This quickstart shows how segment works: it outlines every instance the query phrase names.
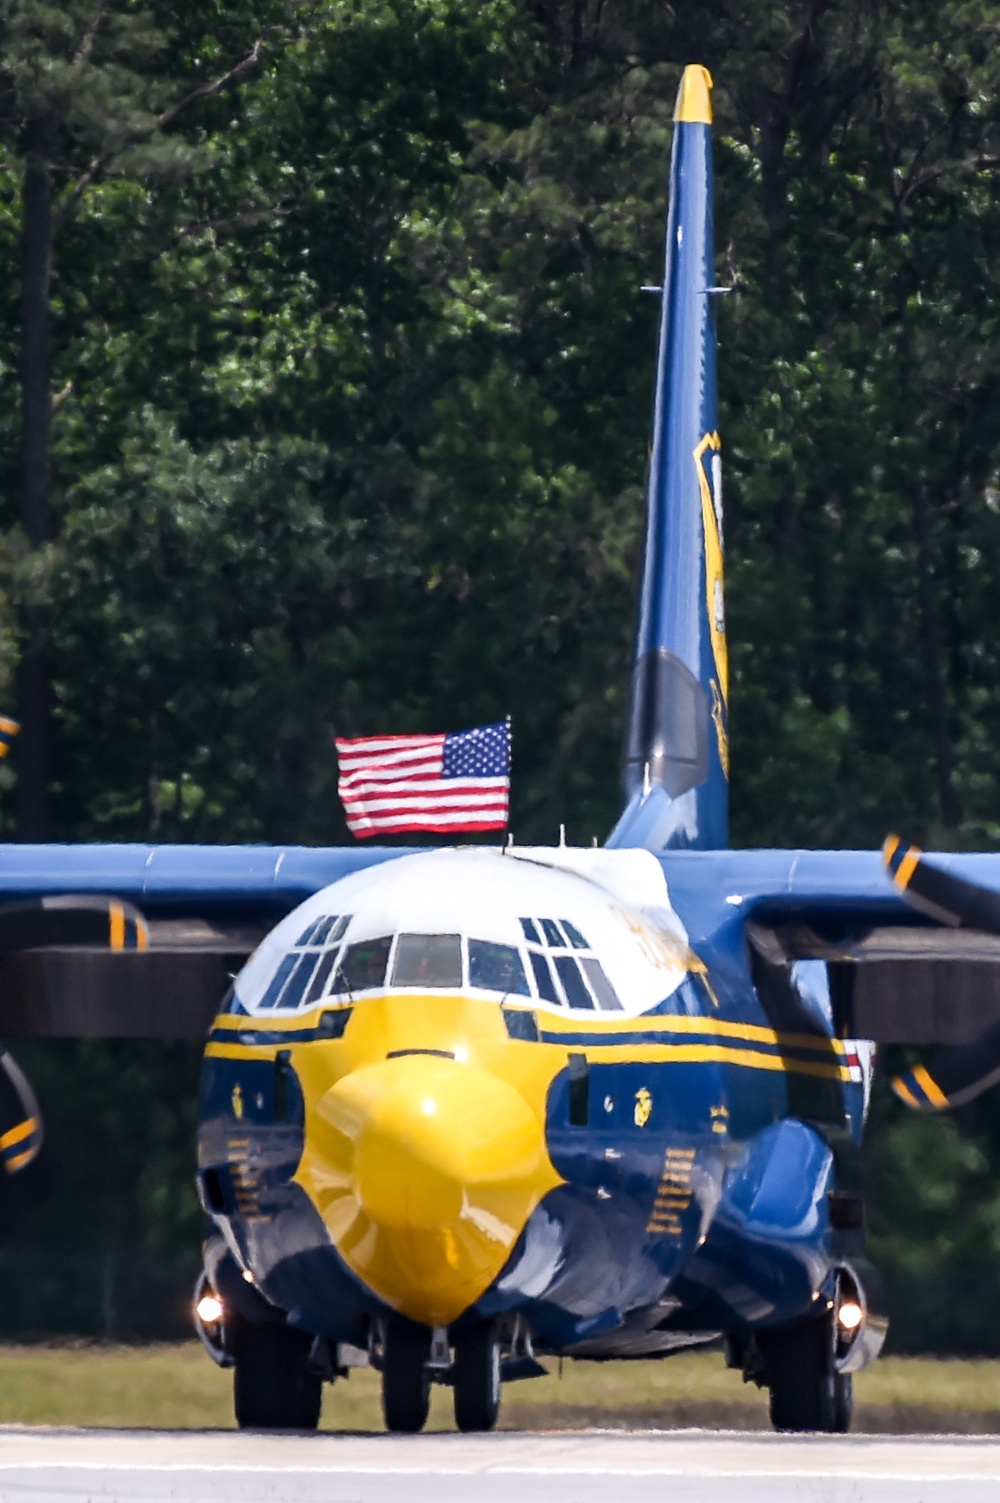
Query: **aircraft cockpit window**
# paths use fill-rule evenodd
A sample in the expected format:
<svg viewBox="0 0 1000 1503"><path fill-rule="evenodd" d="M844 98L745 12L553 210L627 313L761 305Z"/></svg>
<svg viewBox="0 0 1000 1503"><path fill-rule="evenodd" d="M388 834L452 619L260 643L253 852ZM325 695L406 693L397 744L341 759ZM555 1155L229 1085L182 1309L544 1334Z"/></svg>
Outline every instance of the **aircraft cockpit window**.
<svg viewBox="0 0 1000 1503"><path fill-rule="evenodd" d="M295 951L290 951L282 957L259 1003L262 1008L275 1008L293 973L303 959L302 953Z"/></svg>
<svg viewBox="0 0 1000 1503"><path fill-rule="evenodd" d="M541 945L543 941L533 920L529 918L521 917L520 922L525 938L531 943Z"/></svg>
<svg viewBox="0 0 1000 1503"><path fill-rule="evenodd" d="M580 963L595 997L598 1007L602 1010L622 1010L622 1004L603 968L596 958L582 956Z"/></svg>
<svg viewBox="0 0 1000 1503"><path fill-rule="evenodd" d="M295 942L295 948L318 947L331 942L341 937L350 919L349 915L340 917L341 916L322 916L313 921Z"/></svg>
<svg viewBox="0 0 1000 1503"><path fill-rule="evenodd" d="M555 956L555 966L566 996L568 1005L573 1008L593 1010L595 1004L574 957L567 955Z"/></svg>
<svg viewBox="0 0 1000 1503"><path fill-rule="evenodd" d="M469 986L510 995L531 996L519 950L515 946L473 939L468 942L469 958Z"/></svg>
<svg viewBox="0 0 1000 1503"><path fill-rule="evenodd" d="M549 961L542 953L533 950L528 953L534 975L539 997L543 1000L559 1005L563 1005L557 992Z"/></svg>
<svg viewBox="0 0 1000 1503"><path fill-rule="evenodd" d="M312 937L308 942L310 946L330 945L340 940L343 936L350 921L350 915L334 916L325 919L321 919Z"/></svg>
<svg viewBox="0 0 1000 1503"><path fill-rule="evenodd" d="M324 995L331 970L338 953L338 947L334 946L323 953L313 975L308 994L305 998L306 1005L310 1005L317 1001Z"/></svg>
<svg viewBox="0 0 1000 1503"><path fill-rule="evenodd" d="M339 941L351 920L351 915L326 915L314 920L300 935L293 946L279 961L261 996L258 1007L269 1010L291 1010L319 999L324 993L327 981L339 948Z"/></svg>
<svg viewBox="0 0 1000 1503"><path fill-rule="evenodd" d="M402 987L457 988L462 987L462 956L461 937L456 934L429 935L401 934L398 938L392 974L392 985Z"/></svg>
<svg viewBox="0 0 1000 1503"><path fill-rule="evenodd" d="M567 942L554 920L541 918L540 922L547 942L551 948L562 949L567 948Z"/></svg>
<svg viewBox="0 0 1000 1503"><path fill-rule="evenodd" d="M357 942L346 947L335 974L332 989L333 994L351 994L384 986L388 957L392 942L391 935L375 939Z"/></svg>
<svg viewBox="0 0 1000 1503"><path fill-rule="evenodd" d="M565 932L572 946L577 949L586 950L590 948L586 940L582 935L578 928L564 917L560 922L562 928Z"/></svg>

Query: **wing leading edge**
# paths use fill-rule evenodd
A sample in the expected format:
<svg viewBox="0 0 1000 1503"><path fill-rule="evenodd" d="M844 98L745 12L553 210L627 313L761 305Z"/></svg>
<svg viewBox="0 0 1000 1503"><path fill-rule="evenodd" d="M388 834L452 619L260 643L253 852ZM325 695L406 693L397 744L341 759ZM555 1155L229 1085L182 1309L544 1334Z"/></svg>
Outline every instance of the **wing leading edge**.
<svg viewBox="0 0 1000 1503"><path fill-rule="evenodd" d="M350 848L105 845L0 845L0 913L0 1034L10 1037L37 1036L203 1038L233 975L272 926L308 896L348 874L414 852L413 848ZM61 915L61 930L44 929L45 916ZM144 943L128 944L128 935L141 924ZM118 909L124 943L114 944Z"/></svg>

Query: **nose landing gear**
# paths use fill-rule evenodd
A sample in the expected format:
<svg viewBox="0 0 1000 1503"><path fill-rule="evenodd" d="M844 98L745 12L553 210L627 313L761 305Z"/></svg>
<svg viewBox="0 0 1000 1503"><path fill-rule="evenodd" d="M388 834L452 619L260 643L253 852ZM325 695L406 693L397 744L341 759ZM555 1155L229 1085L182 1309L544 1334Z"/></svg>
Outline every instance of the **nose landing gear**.
<svg viewBox="0 0 1000 1503"><path fill-rule="evenodd" d="M429 1328L398 1317L389 1322L385 1332L382 1372L382 1398L385 1423L388 1430L403 1433L418 1433L425 1424L429 1413L430 1379L427 1364L430 1355L431 1333Z"/></svg>
<svg viewBox="0 0 1000 1503"><path fill-rule="evenodd" d="M501 1399L501 1336L493 1323L481 1323L456 1332L453 1341L454 1357L449 1369L447 1334L440 1332L443 1351L439 1354L437 1340L432 1347L432 1330L397 1316L385 1328L382 1356L382 1391L383 1411L387 1430L403 1433L419 1432L428 1420L431 1377L453 1386L455 1422L459 1430L469 1433L493 1430L498 1418Z"/></svg>

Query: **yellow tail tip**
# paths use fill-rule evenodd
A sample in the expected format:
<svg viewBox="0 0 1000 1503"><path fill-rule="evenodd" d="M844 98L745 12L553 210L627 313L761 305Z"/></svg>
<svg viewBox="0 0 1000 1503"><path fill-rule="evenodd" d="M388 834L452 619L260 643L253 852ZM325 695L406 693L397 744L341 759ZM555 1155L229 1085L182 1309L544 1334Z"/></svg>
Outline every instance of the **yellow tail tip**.
<svg viewBox="0 0 1000 1503"><path fill-rule="evenodd" d="M674 115L675 122L711 124L713 120L710 93L714 85L711 75L705 65L693 64L685 67L678 92Z"/></svg>

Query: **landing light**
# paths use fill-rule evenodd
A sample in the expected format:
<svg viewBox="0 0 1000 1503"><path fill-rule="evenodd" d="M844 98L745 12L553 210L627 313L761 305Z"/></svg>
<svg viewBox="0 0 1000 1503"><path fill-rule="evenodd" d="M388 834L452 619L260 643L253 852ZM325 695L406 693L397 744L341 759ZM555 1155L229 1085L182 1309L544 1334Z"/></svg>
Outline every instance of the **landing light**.
<svg viewBox="0 0 1000 1503"><path fill-rule="evenodd" d="M856 1330L863 1320L863 1310L856 1301L849 1300L841 1304L837 1313L837 1319L842 1330L850 1332Z"/></svg>
<svg viewBox="0 0 1000 1503"><path fill-rule="evenodd" d="M216 1324L221 1318L223 1314L223 1305L220 1299L214 1294L206 1293L199 1300L196 1306L196 1314L203 1324L208 1325Z"/></svg>

